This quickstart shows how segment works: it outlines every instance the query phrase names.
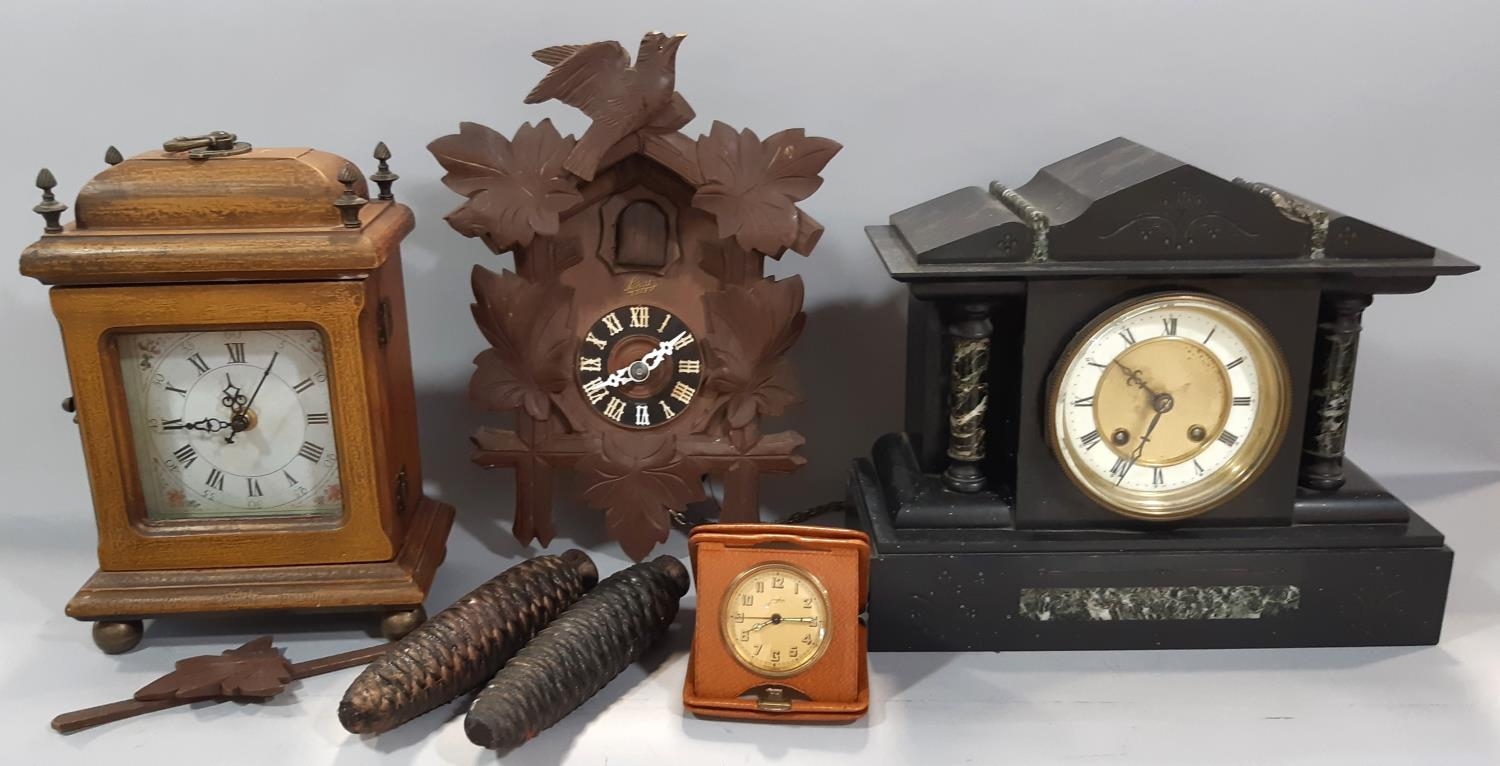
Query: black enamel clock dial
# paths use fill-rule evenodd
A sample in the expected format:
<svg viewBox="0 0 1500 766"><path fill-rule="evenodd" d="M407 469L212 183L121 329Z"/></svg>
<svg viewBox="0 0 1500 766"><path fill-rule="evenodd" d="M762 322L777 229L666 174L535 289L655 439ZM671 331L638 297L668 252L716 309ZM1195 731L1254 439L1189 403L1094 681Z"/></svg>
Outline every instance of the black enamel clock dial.
<svg viewBox="0 0 1500 766"><path fill-rule="evenodd" d="M682 320L666 310L653 305L626 305L607 312L591 325L586 335L579 341L576 362L578 384L585 399L601 416L618 425L634 429L645 429L661 425L679 416L696 397L702 378L702 361L698 341Z"/></svg>

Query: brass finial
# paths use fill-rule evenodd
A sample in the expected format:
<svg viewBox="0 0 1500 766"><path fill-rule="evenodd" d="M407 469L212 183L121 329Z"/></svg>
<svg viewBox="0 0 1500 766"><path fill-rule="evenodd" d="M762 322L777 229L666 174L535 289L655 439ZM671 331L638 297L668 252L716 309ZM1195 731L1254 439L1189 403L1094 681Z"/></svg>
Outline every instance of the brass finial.
<svg viewBox="0 0 1500 766"><path fill-rule="evenodd" d="M393 201L392 183L399 179L398 175L390 171L388 163L392 153L382 140L375 148L373 157L379 161L377 172L370 177L378 184L380 191L377 199L385 201Z"/></svg>
<svg viewBox="0 0 1500 766"><path fill-rule="evenodd" d="M343 225L348 228L359 228L361 224L359 218L360 209L369 201L355 194L354 184L361 178L352 163L346 163L338 174L337 179L345 187L343 193L332 203L339 209Z"/></svg>
<svg viewBox="0 0 1500 766"><path fill-rule="evenodd" d="M112 166L120 164L124 159L120 151L112 145L108 147L104 156L104 160L108 165Z"/></svg>
<svg viewBox="0 0 1500 766"><path fill-rule="evenodd" d="M42 168L38 174L35 182L38 189L42 190L42 201L32 209L45 219L44 232L48 234L62 233L63 228L60 222L60 216L69 206L57 201L52 191L58 183L49 168Z"/></svg>

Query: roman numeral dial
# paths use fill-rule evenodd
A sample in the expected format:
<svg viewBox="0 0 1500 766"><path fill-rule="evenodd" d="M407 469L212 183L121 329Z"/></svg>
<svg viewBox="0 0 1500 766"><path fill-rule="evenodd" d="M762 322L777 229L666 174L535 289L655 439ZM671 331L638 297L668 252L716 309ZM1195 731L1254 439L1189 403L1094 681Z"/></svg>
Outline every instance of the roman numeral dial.
<svg viewBox="0 0 1500 766"><path fill-rule="evenodd" d="M611 426L632 429L647 429L663 425L683 414L696 399L704 374L701 351L693 331L674 313L650 304L625 304L606 312L584 332L575 349L574 364L579 394Z"/></svg>
<svg viewBox="0 0 1500 766"><path fill-rule="evenodd" d="M148 520L220 519L335 516L343 511L335 409L323 332L302 327L141 333L116 336L113 340L118 354L145 515Z"/></svg>
<svg viewBox="0 0 1500 766"><path fill-rule="evenodd" d="M1122 515L1151 520L1180 519L1209 511L1233 498L1243 486L1256 480L1280 449L1290 407L1290 384L1285 361L1273 336L1247 310L1216 297L1197 293L1172 293L1128 300L1090 320L1085 319L1069 338L1051 375L1046 417L1052 451L1075 486L1091 500Z"/></svg>

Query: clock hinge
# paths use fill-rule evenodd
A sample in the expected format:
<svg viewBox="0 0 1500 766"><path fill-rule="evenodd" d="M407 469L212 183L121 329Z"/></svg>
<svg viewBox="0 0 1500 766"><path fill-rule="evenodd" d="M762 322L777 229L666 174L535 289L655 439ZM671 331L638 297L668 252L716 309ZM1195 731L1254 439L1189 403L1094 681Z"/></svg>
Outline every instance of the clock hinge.
<svg viewBox="0 0 1500 766"><path fill-rule="evenodd" d="M406 513L406 498L409 490L407 475L404 465L397 474L395 482L395 508L397 517L404 517Z"/></svg>
<svg viewBox="0 0 1500 766"><path fill-rule="evenodd" d="M378 345L383 347L387 345L390 339L392 328L392 313L389 298L382 298L379 302L376 315L377 333L377 339Z"/></svg>

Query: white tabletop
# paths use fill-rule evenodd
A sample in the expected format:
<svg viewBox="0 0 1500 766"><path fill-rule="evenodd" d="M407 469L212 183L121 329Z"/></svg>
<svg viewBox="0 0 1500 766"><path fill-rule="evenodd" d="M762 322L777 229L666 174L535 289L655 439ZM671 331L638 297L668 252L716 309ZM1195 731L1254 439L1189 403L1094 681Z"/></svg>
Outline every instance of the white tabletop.
<svg viewBox="0 0 1500 766"><path fill-rule="evenodd" d="M868 717L848 727L774 726L696 720L682 712L680 698L693 606L691 593L667 642L557 726L499 760L505 763L752 763L757 762L964 763L1492 763L1500 762L1500 541L1486 531L1487 517L1500 501L1500 477L1492 473L1388 479L1393 488L1443 529L1458 552L1442 643L1437 647L1291 650L881 654L871 655L872 706ZM92 569L92 551L79 539L75 521L29 521L0 539L7 608L0 612L0 730L9 763L256 763L493 763L494 756L469 744L462 730L462 705L455 703L380 737L346 734L337 721L336 705L356 669L301 681L271 704L198 704L61 737L47 727L56 713L126 697L185 656L222 650L269 632L294 662L371 644L369 618L182 621L149 624L143 646L125 655L109 657L92 648L87 625L62 616L61 606ZM430 604L444 604L523 555L501 524L475 516L457 525ZM589 538L592 555L606 574L627 563L584 520L570 519L563 528ZM665 551L682 556L684 540L675 532Z"/></svg>

